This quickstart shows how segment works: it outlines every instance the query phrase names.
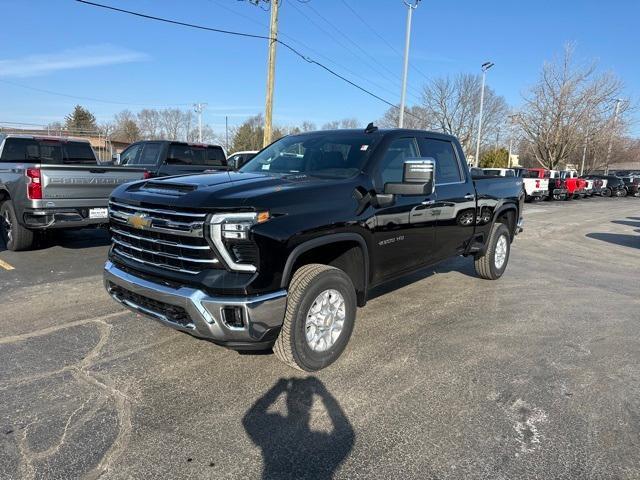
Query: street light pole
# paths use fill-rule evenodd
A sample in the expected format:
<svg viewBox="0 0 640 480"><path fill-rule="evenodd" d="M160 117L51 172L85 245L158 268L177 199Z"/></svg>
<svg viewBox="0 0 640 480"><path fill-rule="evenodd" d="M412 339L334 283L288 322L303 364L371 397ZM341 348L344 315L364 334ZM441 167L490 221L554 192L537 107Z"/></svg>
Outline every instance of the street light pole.
<svg viewBox="0 0 640 480"><path fill-rule="evenodd" d="M516 120L519 116L518 112L515 114L509 115L509 119L511 120L510 130L509 131L509 139L508 160L508 168L511 168L511 160L513 141L513 131L515 124Z"/></svg>
<svg viewBox="0 0 640 480"><path fill-rule="evenodd" d="M406 99L406 93L408 73L409 54L411 30L412 18L413 9L416 9L420 0L415 0L415 3L411 3L406 0L403 0L408 9L405 42L402 85L400 105L399 118L398 126L402 129L404 121L404 114Z"/></svg>
<svg viewBox="0 0 640 480"><path fill-rule="evenodd" d="M495 64L489 61L484 63L483 63L481 67L482 71L482 84L481 89L480 108L479 117L478 132L476 149L474 161L474 166L478 168L479 162L479 157L481 140L483 113L484 96L485 88L486 75L486 71L495 65Z"/></svg>
<svg viewBox="0 0 640 480"><path fill-rule="evenodd" d="M194 111L198 114L199 136L199 142L202 143L202 113L207 105L206 103L196 103L193 105Z"/></svg>
<svg viewBox="0 0 640 480"><path fill-rule="evenodd" d="M589 136L590 124L587 124L587 127L584 140L581 164L580 176L584 175L584 168L585 164L588 141Z"/></svg>
<svg viewBox="0 0 640 480"><path fill-rule="evenodd" d="M616 99L616 104L611 130L611 135L609 141L606 158L605 167L605 174L608 175L609 171L609 164L612 151L612 144L618 117L620 106L622 102L621 98Z"/></svg>

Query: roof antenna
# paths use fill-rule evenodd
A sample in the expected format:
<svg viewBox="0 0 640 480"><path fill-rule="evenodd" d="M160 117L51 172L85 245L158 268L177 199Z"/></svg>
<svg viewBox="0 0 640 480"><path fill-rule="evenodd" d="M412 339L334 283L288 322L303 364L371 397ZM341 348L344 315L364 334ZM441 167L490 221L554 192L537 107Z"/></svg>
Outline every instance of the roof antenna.
<svg viewBox="0 0 640 480"><path fill-rule="evenodd" d="M370 122L365 129L365 133L372 133L378 130L378 126L374 126L373 122Z"/></svg>

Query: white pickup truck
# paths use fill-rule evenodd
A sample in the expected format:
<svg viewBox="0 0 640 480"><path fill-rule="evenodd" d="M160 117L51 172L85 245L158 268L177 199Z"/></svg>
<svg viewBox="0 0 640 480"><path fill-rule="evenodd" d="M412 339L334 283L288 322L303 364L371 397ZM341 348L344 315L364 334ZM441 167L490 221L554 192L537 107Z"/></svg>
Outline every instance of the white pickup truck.
<svg viewBox="0 0 640 480"><path fill-rule="evenodd" d="M549 182L549 178L539 178L538 172L529 170L525 168L510 169L486 168L483 171L485 175L508 176L516 176L522 178L526 196L525 197L525 202L530 202L538 199L542 200L548 196Z"/></svg>

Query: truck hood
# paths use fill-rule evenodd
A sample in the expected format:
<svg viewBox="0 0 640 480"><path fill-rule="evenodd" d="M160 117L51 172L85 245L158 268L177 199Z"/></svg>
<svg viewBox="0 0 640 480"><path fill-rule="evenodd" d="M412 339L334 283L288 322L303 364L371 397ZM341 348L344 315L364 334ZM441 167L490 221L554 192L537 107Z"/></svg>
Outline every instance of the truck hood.
<svg viewBox="0 0 640 480"><path fill-rule="evenodd" d="M331 195L341 194L340 190L344 189L344 193L350 195L354 187L353 180L331 179L312 177L302 174L274 175L258 173L223 172L152 179L123 186L114 191L113 198L140 204L144 203L198 210L237 208L271 209L304 202L312 202L316 199L320 200L327 197L327 189L331 188Z"/></svg>

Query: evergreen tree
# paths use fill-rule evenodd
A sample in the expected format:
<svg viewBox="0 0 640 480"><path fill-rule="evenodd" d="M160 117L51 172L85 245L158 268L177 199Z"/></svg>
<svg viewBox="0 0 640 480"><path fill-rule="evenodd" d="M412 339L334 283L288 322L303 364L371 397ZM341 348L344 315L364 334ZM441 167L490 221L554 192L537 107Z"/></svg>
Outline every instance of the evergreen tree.
<svg viewBox="0 0 640 480"><path fill-rule="evenodd" d="M80 105L76 105L71 113L65 117L65 128L69 130L78 131L83 131L92 132L98 129L95 116L87 109Z"/></svg>

